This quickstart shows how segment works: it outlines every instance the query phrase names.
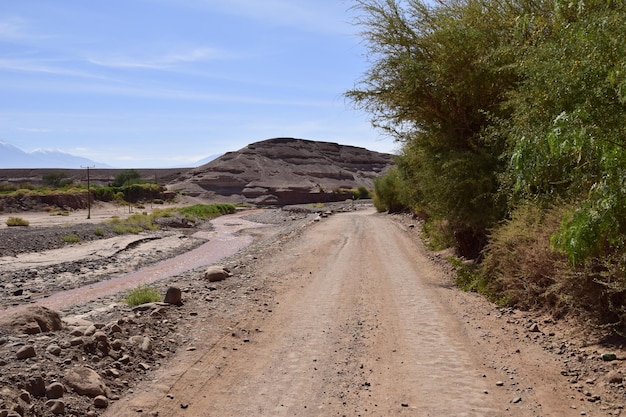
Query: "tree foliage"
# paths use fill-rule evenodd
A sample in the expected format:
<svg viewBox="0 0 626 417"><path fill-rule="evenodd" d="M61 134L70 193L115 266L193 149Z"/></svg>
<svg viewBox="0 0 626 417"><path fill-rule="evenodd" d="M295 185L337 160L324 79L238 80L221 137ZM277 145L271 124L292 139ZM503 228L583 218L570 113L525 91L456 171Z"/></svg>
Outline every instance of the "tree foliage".
<svg viewBox="0 0 626 417"><path fill-rule="evenodd" d="M121 187L131 185L140 182L141 176L139 172L135 169L126 170L121 172L116 175L112 183L112 186L117 187Z"/></svg>
<svg viewBox="0 0 626 417"><path fill-rule="evenodd" d="M430 6L427 1L415 0L401 3L393 0L359 0L356 7L365 15L359 20L373 63L358 87L346 94L359 107L371 113L373 123L404 144L404 165L399 175L415 187L416 205L433 215L449 217L460 231L459 236L481 237L503 209L497 202L497 175L504 165L498 155L503 143L483 134L491 119L503 115L502 103L508 88L516 79L514 72L507 67L509 57L500 53L499 47L511 36L508 30L513 15L499 12L499 5L484 1L457 1ZM476 246L476 242L458 242L463 246Z"/></svg>
<svg viewBox="0 0 626 417"><path fill-rule="evenodd" d="M565 218L559 231L553 237L554 247L564 250L574 262L623 244L621 236L626 229L625 171L626 167L626 43L625 7L621 1L598 0L439 0L433 3L422 0L357 0L355 8L361 13L358 22L368 49L371 65L355 89L347 92L347 97L371 115L373 124L403 143L398 175L412 189L413 205L452 222L456 229L480 238L525 199L549 202L556 197L579 201L579 208Z"/></svg>
<svg viewBox="0 0 626 417"><path fill-rule="evenodd" d="M537 223L542 235L530 240L543 251L541 269L553 271L553 278L544 280L544 272L529 270L501 282L514 282L522 289L532 280L535 294L556 294L569 299L582 310L595 311L594 301L611 310L607 316L626 325L626 129L626 2L608 0L354 0L371 65L354 89L345 93L355 106L370 113L373 124L402 143L396 170L377 182L377 195L432 216L451 226L461 251L466 243L488 244L489 270L502 275L507 270L493 254L496 247L509 258L532 259L532 246L519 241L513 246L503 240L513 231L525 233L523 221L535 209L552 213L549 223ZM563 217L554 222L554 213Z"/></svg>

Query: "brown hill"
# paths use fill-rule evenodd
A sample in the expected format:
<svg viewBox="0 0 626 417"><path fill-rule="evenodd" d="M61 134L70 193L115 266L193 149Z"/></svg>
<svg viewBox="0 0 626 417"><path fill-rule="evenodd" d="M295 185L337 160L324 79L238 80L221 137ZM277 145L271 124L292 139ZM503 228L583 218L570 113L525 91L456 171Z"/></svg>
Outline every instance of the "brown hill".
<svg viewBox="0 0 626 417"><path fill-rule="evenodd" d="M227 202L278 205L336 201L345 199L351 196L350 191L362 185L369 189L373 189L373 179L387 169L393 164L392 155L375 152L363 148L332 143L290 138L276 138L254 143L236 152L230 152L207 164L189 171L168 186L169 189L182 191L189 195Z"/></svg>

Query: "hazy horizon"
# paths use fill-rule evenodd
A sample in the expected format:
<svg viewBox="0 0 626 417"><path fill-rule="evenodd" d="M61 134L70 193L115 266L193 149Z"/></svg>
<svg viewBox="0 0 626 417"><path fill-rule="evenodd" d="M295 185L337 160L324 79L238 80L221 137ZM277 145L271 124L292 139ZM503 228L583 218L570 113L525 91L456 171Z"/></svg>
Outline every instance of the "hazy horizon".
<svg viewBox="0 0 626 417"><path fill-rule="evenodd" d="M52 149L115 166L149 167L182 166L207 156L240 149L250 143L274 137L293 137L333 142L392 153L397 144L372 129L366 115L345 102L343 94L354 86L367 68L365 53L348 0L275 0L260 3L255 0L222 0L200 1L183 0L86 2L78 0L34 1L3 3L3 15L0 19L0 95L6 99L0 102L0 139L28 152L38 149Z"/></svg>

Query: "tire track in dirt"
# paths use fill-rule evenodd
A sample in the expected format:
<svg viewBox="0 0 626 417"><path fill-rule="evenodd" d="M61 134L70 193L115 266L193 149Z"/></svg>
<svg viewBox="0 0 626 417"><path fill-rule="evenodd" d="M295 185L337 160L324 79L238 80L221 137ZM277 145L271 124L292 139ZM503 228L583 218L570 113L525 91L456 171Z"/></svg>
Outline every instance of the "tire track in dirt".
<svg viewBox="0 0 626 417"><path fill-rule="evenodd" d="M422 252L397 226L369 211L334 216L307 229L302 236L272 258L262 261L257 275L271 284L278 294L276 306L250 313L231 325L233 334L205 333L200 344L202 350L184 359L185 352L177 362L155 378L154 384L114 404L106 416L136 416L138 410L162 416L377 416L404 415L433 416L537 416L530 406L510 409L509 398L505 390L490 392L497 376L485 368L459 320L447 309L431 276L435 271Z"/></svg>

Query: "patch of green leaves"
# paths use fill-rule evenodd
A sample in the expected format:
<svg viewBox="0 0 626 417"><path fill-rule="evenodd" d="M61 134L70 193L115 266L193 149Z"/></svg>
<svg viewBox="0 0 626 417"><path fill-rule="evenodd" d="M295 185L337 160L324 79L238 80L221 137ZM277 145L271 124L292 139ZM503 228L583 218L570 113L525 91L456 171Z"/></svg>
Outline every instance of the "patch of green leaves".
<svg viewBox="0 0 626 417"><path fill-rule="evenodd" d="M161 298L159 291L155 288L147 285L141 285L128 291L124 299L127 304L131 306L135 306L147 303L156 302L162 299Z"/></svg>

